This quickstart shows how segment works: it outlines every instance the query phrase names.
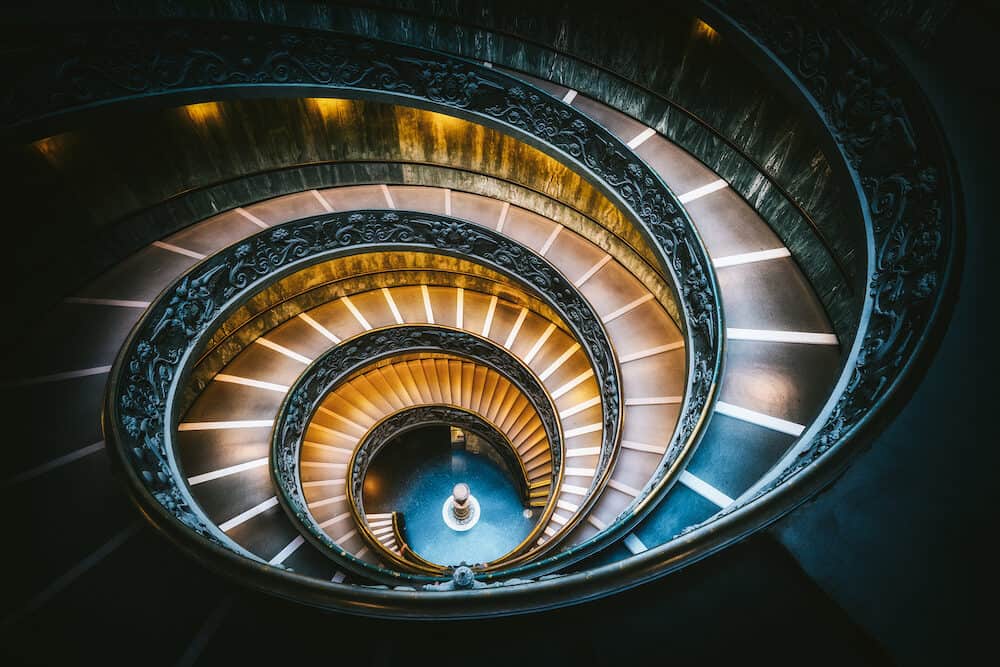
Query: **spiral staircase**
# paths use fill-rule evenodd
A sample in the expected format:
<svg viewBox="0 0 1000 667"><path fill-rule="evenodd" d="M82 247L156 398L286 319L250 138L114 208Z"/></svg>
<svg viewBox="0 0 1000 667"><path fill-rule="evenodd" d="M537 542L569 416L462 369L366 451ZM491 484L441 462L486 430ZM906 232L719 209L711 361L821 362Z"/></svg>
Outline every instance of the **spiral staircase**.
<svg viewBox="0 0 1000 667"><path fill-rule="evenodd" d="M960 230L949 153L918 90L884 73L897 65L875 36L825 28L822 8L787 17L750 3L722 2L668 10L670 39L640 59L676 58L670 76L580 48L571 18L517 25L497 14L389 2L329 7L286 2L280 12L228 16L166 9L53 27L33 19L12 40L2 123L24 178L11 192L51 215L25 236L17 268L34 288L16 294L31 321L9 345L2 399L33 445L12 449L2 491L17 512L19 575L8 580L4 632L13 663L56 663L61 650L100 654L78 622L91 603L112 645L153 647L146 661L186 664L230 660L234 616L270 618L259 630L332 626L339 637L308 649L240 646L241 659L322 655L384 662L403 658L377 642L420 643L422 634L381 619L474 619L538 612L594 600L658 579L682 577L715 552L730 553L834 480L915 385L946 320ZM479 498L478 523L458 536L441 518L452 499L428 493L430 446L392 469L404 445L431 427L452 429L447 484L466 482ZM503 505L454 462L463 455L493 468L513 503ZM64 30L59 47L38 48L39 30ZM91 223L53 237L79 207ZM817 65L812 29L821 36L827 58ZM63 200L37 194L68 180ZM737 82L748 71L765 83Z"/></svg>

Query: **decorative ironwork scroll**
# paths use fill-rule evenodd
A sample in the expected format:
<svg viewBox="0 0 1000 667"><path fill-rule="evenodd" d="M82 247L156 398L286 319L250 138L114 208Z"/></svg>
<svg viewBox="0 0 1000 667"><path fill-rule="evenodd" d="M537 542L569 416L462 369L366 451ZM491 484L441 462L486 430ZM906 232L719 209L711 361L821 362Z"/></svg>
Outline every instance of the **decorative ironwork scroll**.
<svg viewBox="0 0 1000 667"><path fill-rule="evenodd" d="M298 527L322 552L335 560L342 566L366 577L398 583L410 575L368 564L352 555L330 538L309 511L302 488L300 470L301 447L307 429L322 401L344 381L379 360L420 351L448 353L480 363L500 373L524 394L540 417L547 436L553 464L553 488L561 473L563 457L562 436L556 409L544 387L530 369L507 351L488 340L464 331L428 325L412 326L402 325L364 333L333 347L310 364L291 387L278 413L272 436L271 467L280 502ZM365 515L360 503L364 470L386 434L383 423L367 434L359 450L352 456L353 469L348 494L355 507L356 521ZM554 494L544 514L550 515ZM419 411L407 411L402 414L420 415Z"/></svg>

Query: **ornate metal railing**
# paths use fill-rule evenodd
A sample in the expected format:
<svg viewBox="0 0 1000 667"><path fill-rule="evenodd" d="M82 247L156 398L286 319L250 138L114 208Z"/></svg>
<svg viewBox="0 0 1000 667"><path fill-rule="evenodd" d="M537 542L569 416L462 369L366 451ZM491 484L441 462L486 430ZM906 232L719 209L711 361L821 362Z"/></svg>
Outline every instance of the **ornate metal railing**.
<svg viewBox="0 0 1000 667"><path fill-rule="evenodd" d="M392 525L393 535L397 543L400 555L407 561L414 563L425 568L431 568L434 564L424 559L411 548L406 537L405 520L401 513L393 511L392 514Z"/></svg>
<svg viewBox="0 0 1000 667"><path fill-rule="evenodd" d="M303 535L341 566L369 579L392 583L410 580L426 582L428 578L374 565L357 558L331 539L309 511L302 486L299 466L303 439L318 407L337 386L380 360L416 352L440 352L471 360L498 371L525 395L539 416L545 429L552 457L553 491L561 481L564 451L561 427L555 406L534 373L518 359L491 341L467 332L439 326L412 326L402 325L366 332L336 345L312 362L291 387L283 402L275 421L272 438L271 467L278 498ZM364 473L372 457L384 442L384 425L394 426L390 416L390 422L382 422L371 429L353 453L348 469L347 492L357 524L364 530L364 510L361 502ZM555 492L543 512L543 520L514 551L518 552L532 545L554 508ZM422 416L422 411L402 412L402 418ZM437 565L429 574L449 572L449 568ZM514 554L508 554L496 560L498 565ZM406 567L406 563L390 557L396 565Z"/></svg>
<svg viewBox="0 0 1000 667"><path fill-rule="evenodd" d="M368 530L363 491L365 476L376 456L395 438L425 426L446 424L478 435L491 443L518 487L523 503L527 505L529 488L528 475L523 462L511 441L498 427L479 414L450 405L422 405L402 409L382 419L365 434L348 461L348 477L346 481L353 512L358 525L364 529L363 534L369 545L384 552L381 542ZM518 545L507 554L496 558L493 562L500 562L532 545L551 513L543 510L534 530ZM549 495L555 495L558 475L554 469L550 474ZM427 571L428 560L421 558L412 560L418 570ZM404 564L415 553L407 544L408 552L400 551ZM403 518L399 512L393 512L395 526L395 517L402 524ZM438 573L449 571L449 566L433 569ZM403 541L397 539L397 544L403 545Z"/></svg>
<svg viewBox="0 0 1000 667"><path fill-rule="evenodd" d="M17 66L6 70L12 93L0 108L0 123L12 128L117 101L162 98L163 103L239 94L253 90L265 94L371 95L437 109L490 124L531 141L544 151L576 165L626 211L648 239L678 289L687 339L688 379L677 432L670 443L662 470L654 477L644 498L658 497L672 476L666 474L690 454L698 438L698 428L710 410L722 361L722 320L714 277L704 247L679 204L660 178L610 133L573 108L520 81L480 65L419 49L320 32L233 24L122 24L111 30L100 28L81 31L71 43L44 52L25 54L35 59L28 79ZM630 521L637 515L633 506L623 516Z"/></svg>
<svg viewBox="0 0 1000 667"><path fill-rule="evenodd" d="M404 614L432 613L463 616L548 607L624 588L665 573L717 549L780 516L830 480L871 433L883 408L904 394L909 380L933 346L951 288L959 221L950 158L931 115L891 55L875 41L860 41L833 22L815 18L800 6L789 9L732 2L720 9L716 26L735 39L745 40L776 65L771 74L795 83L839 145L845 168L851 173L867 215L870 289L846 373L820 420L809 429L794 450L761 486L737 502L732 509L688 533L684 540L667 543L624 561L524 587L493 589L489 597L470 596L459 590L404 602L392 591L363 591L365 613ZM179 90L181 84L108 90L103 99ZM331 590L303 582L299 589L303 599L318 604L330 603ZM716 378L718 357L712 357L707 365L691 363L692 372L705 367L709 384ZM668 258L678 246L651 224L654 239L662 243ZM538 134L560 134L564 125L557 117L556 123L543 123ZM543 95L522 86L550 109L559 110ZM463 579L440 588L483 585ZM339 605L351 608L351 596L340 596ZM685 318L697 317L685 298ZM233 70L222 57L219 73ZM674 276L683 275L683 262L675 265ZM76 106L87 103L86 97L73 97ZM250 55L248 69L262 62ZM707 322L718 333L721 320ZM718 308L714 298L701 305ZM468 90L459 84L450 91ZM468 84L478 89L475 76Z"/></svg>
<svg viewBox="0 0 1000 667"><path fill-rule="evenodd" d="M862 318L843 377L820 416L773 471L725 512L730 514L763 497L798 476L821 457L856 440L902 384L907 375L936 342L932 327L946 302L956 251L955 240L959 218L953 196L953 168L932 112L885 47L870 36L847 34L844 21L834 8L813 7L807 13L793 3L762 4L737 0L719 2L735 31L740 31L788 72L829 129L864 207L868 245L868 291Z"/></svg>
<svg viewBox="0 0 1000 667"><path fill-rule="evenodd" d="M528 474L511 440L497 425L477 413L451 405L440 404L406 407L382 419L365 434L352 455L347 472L357 484L350 484L356 498L359 512L365 512L362 490L365 473L378 453L392 440L409 432L430 425L448 424L474 434L486 440L503 462L503 467L511 473L523 503L528 504Z"/></svg>
<svg viewBox="0 0 1000 667"><path fill-rule="evenodd" d="M150 308L129 339L112 372L105 416L105 430L141 498L156 518L179 521L218 546L253 559L207 519L190 496L175 465L172 439L177 416L176 392L214 329L239 304L275 280L328 258L373 249L427 249L474 259L533 291L562 317L577 339L590 342L584 349L594 369L602 399L603 419L602 462L608 471L615 455L621 420L620 382L613 352L597 315L564 277L542 258L497 233L474 224L440 216L399 211L385 212L340 213L298 220L262 232L205 260L183 277ZM581 558L583 550L569 550L547 559L539 567L553 567L571 558ZM592 538L588 546L596 550L602 542Z"/></svg>
<svg viewBox="0 0 1000 667"><path fill-rule="evenodd" d="M358 483L352 487L359 502L357 506L360 512L365 512L361 491L365 474L372 461L386 444L394 439L411 431L426 426L438 424L447 424L475 434L489 443L503 462L503 467L512 473L523 503L528 503L528 474L510 439L497 425L478 414L467 409L442 404L406 407L382 419L363 436L352 456L347 471Z"/></svg>
<svg viewBox="0 0 1000 667"><path fill-rule="evenodd" d="M618 563L523 586L502 587L483 597L446 589L487 585L464 577L439 587L439 596L421 596L389 590L338 591L337 587L289 575L281 580L284 591L312 604L331 604L368 613L470 616L555 606L632 586L702 557L779 517L832 479L904 394L933 349L952 287L959 221L950 158L931 114L888 51L875 40L848 34L834 17L817 16L799 5L788 8L732 2L719 12L718 28L751 45L772 64L771 74L793 83L833 136L866 211L870 289L845 373L820 418L771 474L726 512L678 539ZM261 85L293 92L398 95L419 104L494 123L581 167L646 229L679 287L689 345L689 380L678 432L669 447L662 475L689 450L698 426L710 407L721 360L721 321L714 282L703 249L668 190L617 141L545 94L478 66L418 50L368 43L362 51L346 49L363 42L268 28L232 28L239 37L216 50L217 28L210 39L194 28L169 41L166 29L122 26L126 40L106 40L93 33L78 43L100 55L79 59L55 50L45 66L30 69L34 80L13 81L7 107L9 124L119 99L176 93L175 99ZM139 330L157 338L133 337L116 365L106 429L119 459L130 461L133 486L168 531L189 546L199 547L177 521L213 540L201 521L157 474L172 469L165 405L188 341L228 303L214 293L217 273L227 267L208 261L209 270L179 282L172 304L159 302ZM205 543L202 556L266 589L271 584L257 571L213 545ZM165 66L131 79L130 52L122 44L155 53ZM68 82L61 97L46 98L51 83ZM121 389L134 379L137 397ZM634 513L611 528L617 530L637 517Z"/></svg>
<svg viewBox="0 0 1000 667"><path fill-rule="evenodd" d="M517 44L528 44L539 51L555 53L589 70L621 82L627 87L640 91L642 96L658 100L679 113L688 121L710 135L713 140L723 143L739 160L744 162L765 179L784 201L788 202L833 262L849 295L857 290L851 281L852 275L845 265L846 261L807 209L807 205L789 191L787 183L774 172L773 168L752 155L744 146L701 115L662 90L656 90L633 77L625 76L583 53L560 50L557 46L532 37L529 30L514 31L502 27L496 22L470 15L459 17L446 10L436 11L433 16L398 2L394 6L360 2L356 5L371 11L386 12L392 15L405 15L416 20L429 19L436 23L450 25L459 30L472 30L509 40ZM536 78L544 73L522 70L506 65L511 71L521 71ZM695 146L684 146L697 155ZM564 81L567 86L574 87L573 83ZM614 105L609 100L601 100L607 104ZM471 58L470 53L459 53ZM629 95L620 95L627 100Z"/></svg>
<svg viewBox="0 0 1000 667"><path fill-rule="evenodd" d="M164 103L257 89L260 93L376 95L384 99L398 99L475 119L527 139L549 153L574 164L624 209L649 240L678 289L687 341L688 379L677 430L657 471L632 505L599 538L619 537L640 519L643 510L661 496L696 443L715 395L715 381L721 368L722 322L714 276L700 240L666 185L616 138L572 108L515 79L471 63L408 47L304 31L234 25L220 42L220 26L119 25L113 33L89 32L65 50L50 51L33 70L37 75L30 86L16 85L0 115L9 125L118 100L161 96ZM133 480L141 493L201 535L220 545L227 542L206 525L187 493L172 489L165 477L174 466L168 418L160 411L176 382L175 372L188 344L243 287L268 271L281 266L295 250L272 237L273 246L255 258L236 257L228 267L215 257L204 264L212 268L178 283L172 305L154 306L152 317L161 317L149 339L133 339L120 358L115 374L136 364L140 371L131 396L112 391L106 429L137 466ZM579 559L598 549L600 541L595 538L571 551L524 567L524 572L551 569L571 556ZM616 371L609 357L594 365L609 369L598 373L605 402L616 393ZM244 284L230 286L226 294L215 294L223 269ZM574 292L571 285L535 285L560 299ZM134 66L136 48L158 65L148 70ZM608 470L610 451L602 449L602 466ZM459 228L439 231L453 235Z"/></svg>

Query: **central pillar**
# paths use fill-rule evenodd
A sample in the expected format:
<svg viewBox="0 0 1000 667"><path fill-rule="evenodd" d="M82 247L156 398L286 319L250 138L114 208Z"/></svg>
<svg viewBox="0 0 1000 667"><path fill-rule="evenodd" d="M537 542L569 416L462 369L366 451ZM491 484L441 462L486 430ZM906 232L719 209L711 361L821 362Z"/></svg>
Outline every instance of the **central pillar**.
<svg viewBox="0 0 1000 667"><path fill-rule="evenodd" d="M468 485L464 483L459 483L454 486L452 497L454 501L452 509L453 515L459 522L463 522L467 520L471 513L471 505L469 501L470 495L470 490Z"/></svg>
<svg viewBox="0 0 1000 667"><path fill-rule="evenodd" d="M442 517L449 528L458 531L466 531L473 527L478 521L480 514L480 507L478 501L471 493L469 485L465 483L459 483L454 486L452 495L446 500L442 509Z"/></svg>

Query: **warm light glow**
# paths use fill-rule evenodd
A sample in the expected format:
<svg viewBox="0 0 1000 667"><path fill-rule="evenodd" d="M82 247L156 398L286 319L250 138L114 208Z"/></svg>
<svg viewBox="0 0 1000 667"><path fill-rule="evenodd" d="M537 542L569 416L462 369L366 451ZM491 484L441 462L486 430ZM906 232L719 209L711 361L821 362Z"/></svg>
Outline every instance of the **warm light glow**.
<svg viewBox="0 0 1000 667"><path fill-rule="evenodd" d="M366 496L378 495L382 490L382 481L376 473L370 470L369 470L365 477L363 485L363 494Z"/></svg>
<svg viewBox="0 0 1000 667"><path fill-rule="evenodd" d="M183 107L184 111L192 122L204 126L216 123L221 119L221 105L217 102L206 102L204 103L194 104Z"/></svg>
<svg viewBox="0 0 1000 667"><path fill-rule="evenodd" d="M354 104L352 100L333 98L306 98L307 104L327 121L334 121L341 120L347 111Z"/></svg>
<svg viewBox="0 0 1000 667"><path fill-rule="evenodd" d="M715 41L718 37L717 31L700 19L695 19L694 30L694 35L697 37L703 38L709 41Z"/></svg>
<svg viewBox="0 0 1000 667"><path fill-rule="evenodd" d="M422 111L422 114L425 114L433 124L443 128L457 128L467 124L469 122L451 115L428 111Z"/></svg>
<svg viewBox="0 0 1000 667"><path fill-rule="evenodd" d="M54 165L58 163L60 154L64 143L62 139L65 135L57 135L37 140L31 144L49 163Z"/></svg>

